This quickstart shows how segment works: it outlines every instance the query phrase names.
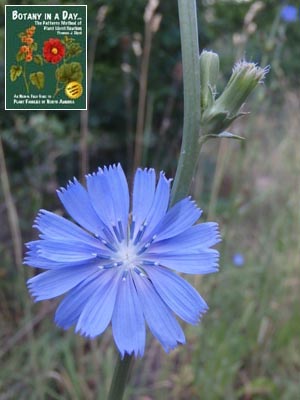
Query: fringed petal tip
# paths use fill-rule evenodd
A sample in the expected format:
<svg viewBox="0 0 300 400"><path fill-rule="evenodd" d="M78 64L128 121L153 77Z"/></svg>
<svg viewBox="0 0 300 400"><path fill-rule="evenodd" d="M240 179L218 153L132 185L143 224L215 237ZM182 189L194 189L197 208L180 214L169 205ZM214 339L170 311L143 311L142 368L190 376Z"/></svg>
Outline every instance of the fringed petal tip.
<svg viewBox="0 0 300 400"><path fill-rule="evenodd" d="M186 344L186 340L185 335L182 339L178 340L177 341L177 342L171 345L167 344L165 344L161 343L163 347L165 352L168 353L169 353L177 348Z"/></svg>
<svg viewBox="0 0 300 400"><path fill-rule="evenodd" d="M140 173L155 173L155 172L154 168L149 167L141 168L143 167L138 167L135 173L135 174Z"/></svg>
<svg viewBox="0 0 300 400"><path fill-rule="evenodd" d="M125 360L123 359L127 356L131 356L135 358L135 359L139 359L143 357L144 353L144 349L143 351L138 350L140 349L126 350L121 349L117 346L120 356L121 360Z"/></svg>
<svg viewBox="0 0 300 400"><path fill-rule="evenodd" d="M44 297L39 295L39 292L35 290L34 285L32 281L33 277L26 282L26 285L28 289L28 291L34 302L36 303L40 301L44 300Z"/></svg>
<svg viewBox="0 0 300 400"><path fill-rule="evenodd" d="M222 240L222 238L220 230L219 224L215 222L208 222L205 224L209 224L212 228L213 232L215 236L215 243L213 244L212 245L220 243Z"/></svg>
<svg viewBox="0 0 300 400"><path fill-rule="evenodd" d="M82 327L80 328L79 329L76 325L74 330L76 334L78 334L85 338L93 340L94 339L99 335L95 334L94 335L90 333L85 331Z"/></svg>

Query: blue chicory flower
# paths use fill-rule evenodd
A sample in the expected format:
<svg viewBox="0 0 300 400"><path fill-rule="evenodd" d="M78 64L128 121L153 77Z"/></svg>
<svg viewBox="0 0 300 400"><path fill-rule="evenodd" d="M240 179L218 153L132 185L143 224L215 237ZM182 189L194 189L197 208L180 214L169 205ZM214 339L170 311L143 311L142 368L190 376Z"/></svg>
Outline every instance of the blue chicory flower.
<svg viewBox="0 0 300 400"><path fill-rule="evenodd" d="M297 18L298 11L296 7L292 5L286 5L282 7L280 12L280 16L282 20L289 23L290 22L294 22L298 19Z"/></svg>
<svg viewBox="0 0 300 400"><path fill-rule="evenodd" d="M244 265L245 261L244 255L240 253L235 253L232 258L232 260L233 264L237 267L242 267Z"/></svg>
<svg viewBox="0 0 300 400"><path fill-rule="evenodd" d="M75 324L75 331L90 338L100 335L111 323L114 340L122 356L126 353L141 357L144 352L146 332L145 321L166 352L185 342L184 334L174 315L191 324L196 324L207 310L207 304L192 286L174 271L192 274L207 274L217 271L219 252L210 248L220 240L217 223L209 222L194 225L202 212L188 196L169 209L170 182L161 171L157 185L155 171L151 169L137 169L134 179L132 202L132 211L129 215L130 200L127 181L120 165L115 165L86 176L87 190L75 179L57 192L63 205L76 224L51 212L40 210L34 225L40 232L39 240L28 243L28 250L25 261L29 266L48 270L28 280L28 289L37 301L54 298L68 292L56 310L55 319L56 324L66 330Z"/></svg>

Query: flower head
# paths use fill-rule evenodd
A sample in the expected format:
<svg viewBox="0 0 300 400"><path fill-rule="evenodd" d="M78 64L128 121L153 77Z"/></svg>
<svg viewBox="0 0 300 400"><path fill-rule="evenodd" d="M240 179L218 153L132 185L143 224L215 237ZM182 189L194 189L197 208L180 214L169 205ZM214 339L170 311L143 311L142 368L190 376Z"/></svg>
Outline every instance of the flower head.
<svg viewBox="0 0 300 400"><path fill-rule="evenodd" d="M35 26L31 26L31 27L20 33L19 37L22 43L25 43L25 45L21 45L19 49L19 53L18 53L17 57L19 60L23 60L26 62L31 62L33 59L33 53L36 49L35 45L36 45L32 36L34 35L35 31Z"/></svg>
<svg viewBox="0 0 300 400"><path fill-rule="evenodd" d="M295 6L291 5L286 5L282 7L280 11L280 16L282 20L288 23L290 22L294 22L297 20L298 12L297 8Z"/></svg>
<svg viewBox="0 0 300 400"><path fill-rule="evenodd" d="M20 47L20 53L28 53L30 50L29 46L25 45L24 45Z"/></svg>
<svg viewBox="0 0 300 400"><path fill-rule="evenodd" d="M26 35L30 37L33 36L34 32L35 34L36 27L34 26L29 27L31 28L26 29Z"/></svg>
<svg viewBox="0 0 300 400"><path fill-rule="evenodd" d="M32 61L32 57L33 59L32 54L31 52L28 52L25 57L25 61L28 62Z"/></svg>
<svg viewBox="0 0 300 400"><path fill-rule="evenodd" d="M43 55L46 61L55 64L61 61L62 59L65 55L65 47L62 42L59 39L51 38L50 39L44 42L43 51Z"/></svg>
<svg viewBox="0 0 300 400"><path fill-rule="evenodd" d="M233 264L237 267L240 267L244 266L245 262L245 259L243 254L241 253L236 253L232 256L232 260Z"/></svg>
<svg viewBox="0 0 300 400"><path fill-rule="evenodd" d="M93 338L98 336L111 324L115 342L122 356L126 353L142 356L145 348L146 324L167 352L185 341L185 336L174 315L191 324L196 324L207 309L206 303L193 287L175 272L205 274L215 272L218 267L218 251L210 248L220 240L217 224L210 222L194 225L201 215L201 211L190 198L185 198L169 209L170 182L161 171L157 185L154 169L137 169L134 179L131 213L128 185L122 168L118 165L102 169L86 177L87 190L75 179L58 191L58 195L66 210L76 223L43 209L39 212L34 225L40 232L40 239L29 243L25 262L31 266L48 270L28 280L28 288L37 301L48 299L67 293L56 311L55 320L58 325L66 329L74 325L77 333Z"/></svg>

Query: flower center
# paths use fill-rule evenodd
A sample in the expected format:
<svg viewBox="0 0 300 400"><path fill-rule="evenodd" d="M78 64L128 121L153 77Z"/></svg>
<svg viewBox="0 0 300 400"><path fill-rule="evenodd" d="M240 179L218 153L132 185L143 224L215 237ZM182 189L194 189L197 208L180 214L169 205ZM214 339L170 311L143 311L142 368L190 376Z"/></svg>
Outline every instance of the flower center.
<svg viewBox="0 0 300 400"><path fill-rule="evenodd" d="M136 253L136 249L135 246L128 244L124 243L119 249L118 254L119 261L122 262L125 268L132 269L137 265L138 261L138 257Z"/></svg>
<svg viewBox="0 0 300 400"><path fill-rule="evenodd" d="M58 53L58 49L55 47L54 46L51 50L51 53L55 55Z"/></svg>

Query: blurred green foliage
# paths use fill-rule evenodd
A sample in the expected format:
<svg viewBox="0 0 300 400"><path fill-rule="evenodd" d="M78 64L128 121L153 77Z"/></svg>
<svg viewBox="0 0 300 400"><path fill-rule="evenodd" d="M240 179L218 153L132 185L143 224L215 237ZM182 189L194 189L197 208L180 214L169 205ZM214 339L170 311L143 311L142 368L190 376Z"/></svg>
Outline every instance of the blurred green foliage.
<svg viewBox="0 0 300 400"><path fill-rule="evenodd" d="M143 12L146 4L145 0L126 0L121 3L117 0L106 1L91 1L88 5L88 23L89 45L96 30L97 24L96 18L99 8L105 4L109 7L98 42L95 57L89 112L89 119L92 169L100 163L121 161L128 164L130 160L126 156L126 144L130 135L132 141L135 124L140 64L142 59L135 49L142 46L144 30ZM199 1L199 25L200 47L219 51L224 84L230 73L238 52L241 57L245 57L252 61L271 65L271 72L268 87L271 95L276 94L279 102L283 84L292 86L299 83L298 65L299 47L299 26L298 22L288 24L279 19L280 4L273 0L260 2L250 1L204 1ZM174 97L175 103L172 110L172 118L168 130L168 141L172 140L177 148L180 138L180 132L175 128L182 125L182 96L180 87L176 86L176 82L182 80L177 66L180 61L180 40L177 17L177 8L173 2L161 2L158 12L162 14L162 21L158 32L154 35L149 70L149 97L153 103L153 113L151 120L150 163L160 166L164 154L153 154L153 150L158 143L166 143L164 138L157 137L169 99ZM78 126L78 113L62 112L56 113L57 124ZM18 112L1 112L2 126L11 129L18 117ZM256 3L262 3L262 8L257 11L252 20L245 22L245 18ZM70 152L74 158L73 140L70 140ZM61 1L57 4L76 4L76 2ZM3 24L0 35L3 45L4 29ZM130 113L125 104L127 99L131 104ZM31 114L24 112L25 122ZM4 10L2 6L1 13L2 24ZM125 127L132 127L131 132L126 131ZM25 4L39 4L32 1ZM0 102L3 110L3 96ZM4 75L2 62L2 80ZM177 89L174 94L174 84Z"/></svg>
<svg viewBox="0 0 300 400"><path fill-rule="evenodd" d="M300 250L299 245L300 221L299 202L299 151L298 147L299 99L300 19L290 24L280 20L280 7L286 3L273 0L258 1L198 0L200 47L217 51L221 60L221 82L226 83L234 62L240 57L272 67L265 84L247 107L254 114L232 128L249 139L247 143L211 143L204 149L194 187L194 195L203 209L221 223L223 237L221 271L215 276L195 282L210 305L210 310L200 327L187 327L187 345L167 357L152 340L144 360L138 360L127 399L188 399L195 400L242 399L247 400L274 399L295 400L299 394L300 345L299 340L300 320L298 308ZM110 383L115 356L109 331L97 341L89 342L55 327L52 321L55 302L33 305L25 287L25 280L32 272L15 263L13 257L14 249L3 190L0 186L0 356L3 363L0 374L0 399L103 399ZM96 17L101 6L109 6L97 42L90 95L88 147L91 171L101 165L120 161L131 176L144 26L143 14L146 0L100 1L88 1L88 47L93 43L97 30ZM80 172L82 130L79 111L4 111L4 92L1 96L0 130L11 191L18 214L23 242L33 239L32 221L40 207L61 212L54 190ZM183 112L180 39L176 1L162 1L157 11L163 16L158 31L153 34L149 67L145 137L144 164L163 170L173 177L180 147ZM230 259L235 251L243 252L246 260L244 268L234 268ZM4 55L4 1L0 1L0 50ZM0 61L0 79L4 88L4 56ZM82 4L78 1L58 1L57 4ZM41 4L37 0L12 4ZM217 192L217 202L212 201L212 191ZM298 1L290 1L294 5L299 7Z"/></svg>

